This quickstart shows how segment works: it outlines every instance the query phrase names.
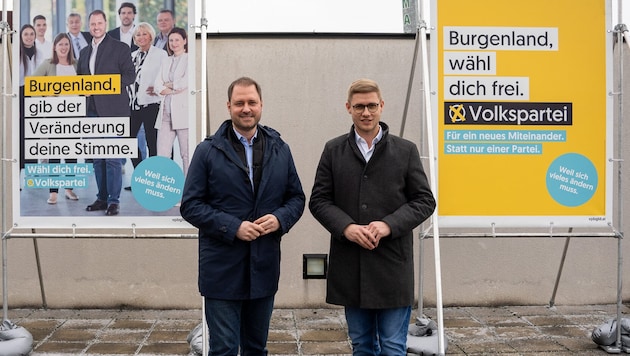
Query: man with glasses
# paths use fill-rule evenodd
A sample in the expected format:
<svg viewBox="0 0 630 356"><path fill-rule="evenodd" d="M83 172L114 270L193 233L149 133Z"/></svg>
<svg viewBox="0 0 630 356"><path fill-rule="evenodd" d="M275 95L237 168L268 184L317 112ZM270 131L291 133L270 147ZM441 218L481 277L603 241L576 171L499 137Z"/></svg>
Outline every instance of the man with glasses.
<svg viewBox="0 0 630 356"><path fill-rule="evenodd" d="M406 355L406 344L411 308L414 301L413 230L434 212L435 202L415 144L390 133L387 125L380 120L384 104L378 84L370 79L361 79L352 83L348 91L346 107L354 122L350 132L326 142L318 165L309 205L312 214L331 234L326 303L345 306L345 315L354 355Z"/></svg>

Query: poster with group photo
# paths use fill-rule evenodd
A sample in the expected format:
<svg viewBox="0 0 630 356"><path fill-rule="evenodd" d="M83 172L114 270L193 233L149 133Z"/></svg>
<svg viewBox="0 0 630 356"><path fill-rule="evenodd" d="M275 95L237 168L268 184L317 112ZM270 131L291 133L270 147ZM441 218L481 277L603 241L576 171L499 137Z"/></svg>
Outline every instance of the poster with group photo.
<svg viewBox="0 0 630 356"><path fill-rule="evenodd" d="M13 21L16 31L12 54L13 91L19 94L12 104L13 152L20 152L13 171L13 225L18 228L101 228L114 229L191 227L180 217L179 208L188 163L199 137L195 119L194 30L189 25L194 19L194 4L188 5L186 0L155 3L147 0L109 2L55 1L31 0L14 4Z"/></svg>
<svg viewBox="0 0 630 356"><path fill-rule="evenodd" d="M439 216L443 227L605 227L612 222L612 156L613 136L612 113L612 62L611 3L604 0L558 1L449 0L432 2L432 17L436 25L432 35L432 87L435 92L433 105L437 156Z"/></svg>

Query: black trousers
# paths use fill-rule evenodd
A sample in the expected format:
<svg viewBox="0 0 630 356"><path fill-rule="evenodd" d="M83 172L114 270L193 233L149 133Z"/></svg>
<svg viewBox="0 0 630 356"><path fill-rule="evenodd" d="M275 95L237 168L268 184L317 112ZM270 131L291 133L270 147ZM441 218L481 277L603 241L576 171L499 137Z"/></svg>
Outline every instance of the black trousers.
<svg viewBox="0 0 630 356"><path fill-rule="evenodd" d="M155 129L155 125L159 108L159 103L150 104L137 110L131 110L130 123L131 137L137 138L140 128L143 123L147 142L147 157L155 156L157 151L157 129ZM131 159L134 169L142 160L139 148L137 157Z"/></svg>

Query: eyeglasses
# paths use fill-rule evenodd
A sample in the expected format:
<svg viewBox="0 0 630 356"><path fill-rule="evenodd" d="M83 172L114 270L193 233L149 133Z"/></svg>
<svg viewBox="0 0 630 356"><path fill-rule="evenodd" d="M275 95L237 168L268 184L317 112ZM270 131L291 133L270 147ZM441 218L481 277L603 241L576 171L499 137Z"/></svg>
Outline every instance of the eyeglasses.
<svg viewBox="0 0 630 356"><path fill-rule="evenodd" d="M370 113L375 113L381 105L378 103L370 103L368 104L356 104L352 106L353 109L355 113L360 114L358 113L363 113L366 107Z"/></svg>

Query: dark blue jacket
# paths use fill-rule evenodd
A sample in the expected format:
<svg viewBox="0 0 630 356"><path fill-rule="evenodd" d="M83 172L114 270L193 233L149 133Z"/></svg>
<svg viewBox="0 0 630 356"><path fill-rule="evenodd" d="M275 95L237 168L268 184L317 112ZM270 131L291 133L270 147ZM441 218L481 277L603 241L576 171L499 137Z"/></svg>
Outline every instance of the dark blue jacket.
<svg viewBox="0 0 630 356"><path fill-rule="evenodd" d="M210 298L234 300L254 299L273 295L277 292L280 270L280 239L300 218L304 209L305 197L289 147L274 129L258 125L258 135L265 135L265 145L262 164L262 175L257 195L253 194L247 170L226 136L232 128L231 120L226 120L214 135L206 139L198 145L191 161L185 184L180 211L183 218L199 229L199 289L202 295ZM247 243L235 237L242 220L251 221L270 213L277 217L281 226L279 230Z"/></svg>

